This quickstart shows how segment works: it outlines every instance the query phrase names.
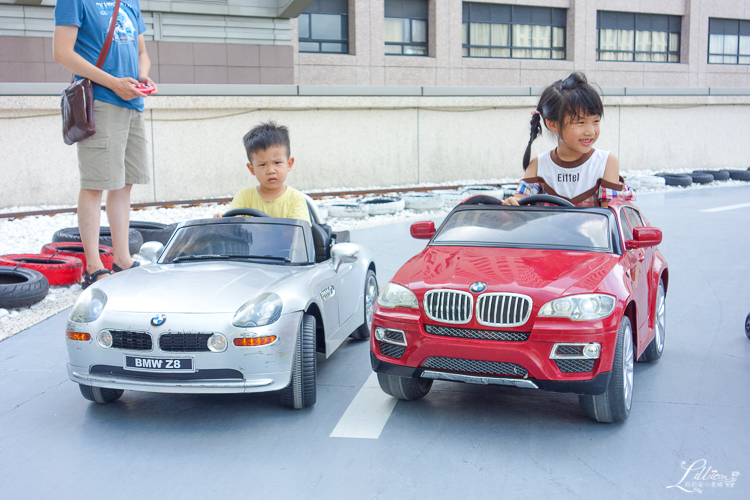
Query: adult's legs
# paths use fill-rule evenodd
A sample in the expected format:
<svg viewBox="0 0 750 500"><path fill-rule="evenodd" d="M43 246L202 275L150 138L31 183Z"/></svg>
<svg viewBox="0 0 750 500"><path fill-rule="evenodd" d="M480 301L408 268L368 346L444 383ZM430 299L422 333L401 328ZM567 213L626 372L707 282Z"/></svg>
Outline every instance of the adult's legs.
<svg viewBox="0 0 750 500"><path fill-rule="evenodd" d="M78 215L79 229L87 263L86 271L90 274L104 268L100 258L99 249L99 236L102 190L81 189L79 193L78 208Z"/></svg>
<svg viewBox="0 0 750 500"><path fill-rule="evenodd" d="M126 184L123 188L115 190L109 190L107 196L106 210L109 221L112 239L114 257L113 261L122 269L127 269L131 267L133 263L129 250L129 227L130 195L132 184Z"/></svg>

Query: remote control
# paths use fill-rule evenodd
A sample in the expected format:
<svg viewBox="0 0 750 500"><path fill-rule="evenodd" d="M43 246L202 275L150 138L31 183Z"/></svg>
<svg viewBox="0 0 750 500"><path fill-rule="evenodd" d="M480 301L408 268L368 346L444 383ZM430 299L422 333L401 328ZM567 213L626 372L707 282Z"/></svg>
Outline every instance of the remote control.
<svg viewBox="0 0 750 500"><path fill-rule="evenodd" d="M154 87L141 83L137 85L133 84L134 87L139 91L145 94L149 94L153 92L155 89Z"/></svg>

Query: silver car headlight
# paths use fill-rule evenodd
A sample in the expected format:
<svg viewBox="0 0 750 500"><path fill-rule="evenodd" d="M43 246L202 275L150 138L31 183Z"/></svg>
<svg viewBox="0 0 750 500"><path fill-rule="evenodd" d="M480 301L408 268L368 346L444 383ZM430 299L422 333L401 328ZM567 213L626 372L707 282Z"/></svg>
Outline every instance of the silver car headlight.
<svg viewBox="0 0 750 500"><path fill-rule="evenodd" d="M614 310L616 301L613 296L601 294L583 294L559 298L551 301L543 305L538 313L538 317L557 317L568 318L574 321L582 321L602 319L610 315Z"/></svg>
<svg viewBox="0 0 750 500"><path fill-rule="evenodd" d="M107 301L107 296L100 288L89 288L81 294L69 316L69 321L80 323L89 323L97 320L103 311Z"/></svg>
<svg viewBox="0 0 750 500"><path fill-rule="evenodd" d="M281 299L277 294L271 292L267 292L259 295L239 308L233 319L232 324L237 327L256 327L268 325L277 321L281 317L283 303Z"/></svg>
<svg viewBox="0 0 750 500"><path fill-rule="evenodd" d="M402 286L394 283L388 283L384 288L377 300L378 304L382 307L389 308L401 307L418 308L418 304L417 299L413 292Z"/></svg>

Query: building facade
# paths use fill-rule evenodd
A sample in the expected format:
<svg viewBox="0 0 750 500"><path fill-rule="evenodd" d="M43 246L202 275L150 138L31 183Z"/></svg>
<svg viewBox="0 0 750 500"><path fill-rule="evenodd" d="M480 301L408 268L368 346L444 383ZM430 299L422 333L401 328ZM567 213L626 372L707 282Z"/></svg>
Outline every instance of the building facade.
<svg viewBox="0 0 750 500"><path fill-rule="evenodd" d="M384 85L435 86L540 86L576 69L582 71L601 86L634 87L750 87L750 1L746 0L492 0L469 2L457 0L232 0L170 1L145 0L140 3L148 29L145 35L153 62L152 76L157 83L202 84ZM0 82L63 82L70 76L52 60L51 42L54 0L0 0Z"/></svg>

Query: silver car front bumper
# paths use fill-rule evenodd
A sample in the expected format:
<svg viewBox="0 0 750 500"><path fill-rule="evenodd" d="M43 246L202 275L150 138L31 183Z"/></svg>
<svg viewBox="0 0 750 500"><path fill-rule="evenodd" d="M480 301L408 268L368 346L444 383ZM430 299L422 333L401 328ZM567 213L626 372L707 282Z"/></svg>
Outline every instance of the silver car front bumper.
<svg viewBox="0 0 750 500"><path fill-rule="evenodd" d="M285 388L290 382L296 340L302 311L283 315L272 325L255 328L237 328L231 325L231 318L221 314L169 314L169 328L150 326L151 313L110 313L101 321L86 325L74 324L68 325L91 335L91 341L79 341L67 339L68 373L71 380L80 384L106 388L151 392L174 393L237 393L275 391ZM221 333L227 337L228 347L224 352L165 352L160 349L159 336L164 333ZM97 333L103 330L136 330L130 325L145 325L149 327L136 329L152 336L152 350L126 350L101 347L96 340ZM193 369L189 372L127 368L125 361L126 355L161 360L177 358L192 358ZM254 347L238 347L233 344L234 338L276 335L278 340L269 345Z"/></svg>

